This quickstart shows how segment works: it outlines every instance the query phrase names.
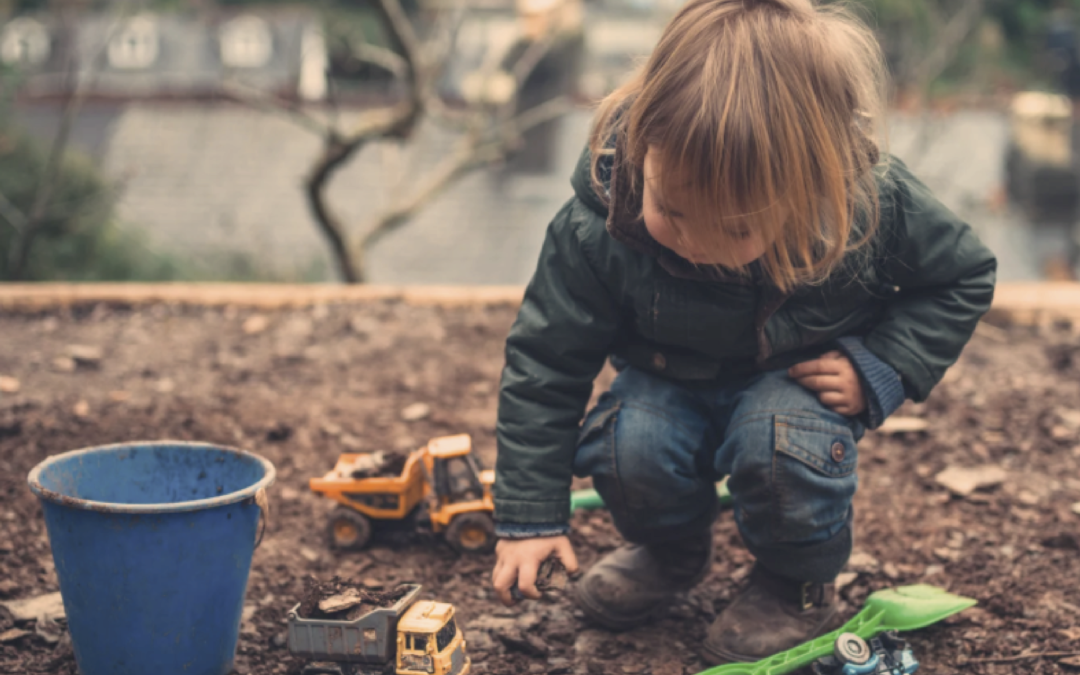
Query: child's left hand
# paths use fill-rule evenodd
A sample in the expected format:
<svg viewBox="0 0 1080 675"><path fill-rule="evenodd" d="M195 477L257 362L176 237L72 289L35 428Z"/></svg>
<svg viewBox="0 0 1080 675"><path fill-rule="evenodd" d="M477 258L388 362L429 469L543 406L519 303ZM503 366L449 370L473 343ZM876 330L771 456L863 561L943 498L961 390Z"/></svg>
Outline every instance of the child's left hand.
<svg viewBox="0 0 1080 675"><path fill-rule="evenodd" d="M821 403L843 416L855 416L864 411L867 405L860 379L852 363L840 351L830 351L817 359L798 364L788 369L788 374L802 386L818 394Z"/></svg>

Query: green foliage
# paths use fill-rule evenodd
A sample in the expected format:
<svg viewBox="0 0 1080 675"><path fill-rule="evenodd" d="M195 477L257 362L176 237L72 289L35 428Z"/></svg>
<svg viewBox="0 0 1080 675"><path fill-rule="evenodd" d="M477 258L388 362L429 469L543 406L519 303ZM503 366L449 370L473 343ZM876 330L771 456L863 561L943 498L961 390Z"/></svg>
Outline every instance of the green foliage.
<svg viewBox="0 0 1080 675"><path fill-rule="evenodd" d="M63 162L48 204L41 219L23 278L27 280L163 280L177 278L181 271L175 262L151 253L137 236L120 227L113 216L113 197L109 187L87 159L68 153ZM46 160L46 150L39 143L5 123L0 128L0 193L24 216L30 214ZM0 279L9 277L10 252L17 240L16 228L9 221L0 218Z"/></svg>

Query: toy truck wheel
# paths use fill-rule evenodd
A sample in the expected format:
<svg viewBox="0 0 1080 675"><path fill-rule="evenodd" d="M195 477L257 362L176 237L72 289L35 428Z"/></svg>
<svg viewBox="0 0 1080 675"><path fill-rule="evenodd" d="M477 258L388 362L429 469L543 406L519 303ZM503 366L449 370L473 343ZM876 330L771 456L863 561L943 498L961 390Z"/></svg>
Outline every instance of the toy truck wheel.
<svg viewBox="0 0 1080 675"><path fill-rule="evenodd" d="M460 553L488 553L494 549L496 542L495 529L493 519L489 514L476 512L462 514L453 519L446 532L445 537L450 546Z"/></svg>
<svg viewBox="0 0 1080 675"><path fill-rule="evenodd" d="M362 514L345 506L338 506L331 514L328 530L331 544L334 548L344 550L357 550L363 548L369 541L372 529L370 520Z"/></svg>
<svg viewBox="0 0 1080 675"><path fill-rule="evenodd" d="M873 654L868 644L860 637L852 633L842 633L837 639L834 644L834 656L840 663L845 664L863 665L869 662Z"/></svg>

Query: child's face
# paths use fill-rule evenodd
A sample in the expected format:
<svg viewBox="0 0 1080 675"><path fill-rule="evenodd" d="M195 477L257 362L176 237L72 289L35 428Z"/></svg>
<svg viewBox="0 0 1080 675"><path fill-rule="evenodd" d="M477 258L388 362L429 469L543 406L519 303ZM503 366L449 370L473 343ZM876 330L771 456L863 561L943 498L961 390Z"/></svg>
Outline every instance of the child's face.
<svg viewBox="0 0 1080 675"><path fill-rule="evenodd" d="M656 241L689 262L704 265L718 265L730 268L738 268L747 265L761 257L765 253L766 245L761 235L734 220L710 222L697 222L680 207L680 203L688 203L677 191L673 194L663 194L659 175L660 164L656 159L659 153L650 147L644 161L643 216L647 230ZM698 250L680 240L669 221L675 221L681 230L692 232L721 227L725 228L729 244L721 250L711 251Z"/></svg>

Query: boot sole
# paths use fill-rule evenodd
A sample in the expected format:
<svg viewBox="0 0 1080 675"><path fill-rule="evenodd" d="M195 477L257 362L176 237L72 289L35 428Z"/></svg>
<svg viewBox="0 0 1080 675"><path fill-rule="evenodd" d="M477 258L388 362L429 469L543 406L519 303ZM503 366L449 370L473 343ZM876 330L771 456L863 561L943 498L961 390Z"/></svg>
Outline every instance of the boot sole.
<svg viewBox="0 0 1080 675"><path fill-rule="evenodd" d="M579 584L574 584L573 589L573 595L577 605L590 621L610 630L617 631L623 631L631 629L640 625L656 614L659 609L666 605L668 601L662 601L652 608L639 614L628 617L624 615L612 615L598 602L591 597Z"/></svg>

